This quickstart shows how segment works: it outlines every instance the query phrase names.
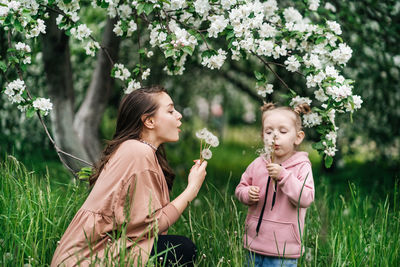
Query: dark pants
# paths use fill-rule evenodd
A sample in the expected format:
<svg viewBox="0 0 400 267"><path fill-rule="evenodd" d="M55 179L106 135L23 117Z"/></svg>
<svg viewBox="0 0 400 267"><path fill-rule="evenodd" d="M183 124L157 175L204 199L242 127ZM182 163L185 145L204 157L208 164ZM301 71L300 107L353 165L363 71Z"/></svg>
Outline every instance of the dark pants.
<svg viewBox="0 0 400 267"><path fill-rule="evenodd" d="M195 261L197 250L196 252L196 247L192 241L188 238L183 236L173 235L159 235L158 237L157 244L155 244L151 252L150 256L154 256L157 252L157 261L163 266L184 266L189 267L194 266L193 263Z"/></svg>

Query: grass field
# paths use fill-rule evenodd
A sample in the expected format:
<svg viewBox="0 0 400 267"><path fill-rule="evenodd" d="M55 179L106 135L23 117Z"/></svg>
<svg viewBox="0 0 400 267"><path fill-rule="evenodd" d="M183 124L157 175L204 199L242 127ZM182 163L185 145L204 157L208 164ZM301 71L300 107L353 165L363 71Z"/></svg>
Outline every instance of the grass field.
<svg viewBox="0 0 400 267"><path fill-rule="evenodd" d="M370 168L349 166L339 179L339 173L328 174L315 167L314 179L316 186L315 201L308 210L306 220L306 227L303 235L304 255L299 261L299 266L400 266L400 201L397 177L384 178L386 184L380 189L369 188L363 185L363 179L374 171ZM52 163L47 172L43 165L37 170L28 169L12 156L8 156L0 162L0 266L48 266L60 238L87 195L87 185L83 182L72 182L65 179L66 173L58 163ZM237 142L233 133L229 140L216 149L208 167L206 182L198 196L168 233L189 236L198 246L198 266L243 266L246 259L246 252L242 247L244 222L247 208L234 197L234 190L244 169L256 156L253 151L258 142L247 144ZM197 154L186 152L178 153L173 144L168 150L172 165L178 174L172 194L173 199L186 185L185 174L192 164L188 159L195 158ZM199 144L185 144L190 148ZM380 172L387 176L391 173Z"/></svg>

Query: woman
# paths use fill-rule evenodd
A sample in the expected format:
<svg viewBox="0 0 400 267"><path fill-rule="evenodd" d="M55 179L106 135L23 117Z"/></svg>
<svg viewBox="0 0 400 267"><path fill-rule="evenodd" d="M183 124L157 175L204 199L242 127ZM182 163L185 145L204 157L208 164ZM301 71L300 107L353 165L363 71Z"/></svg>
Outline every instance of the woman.
<svg viewBox="0 0 400 267"><path fill-rule="evenodd" d="M90 183L93 187L87 199L75 216L61 239L53 257L51 266L93 266L111 264L116 261L121 262L130 262L140 266L144 265L151 256L167 250L157 260L173 264L192 266L196 253L194 244L186 237L166 235L166 231L181 215L189 203L196 197L205 178L207 162L196 161L189 174L187 188L170 203L169 195L175 175L167 163L162 143L178 141L182 116L174 107L173 101L161 86L137 90L124 97L120 105L114 137L108 144L94 173L90 178Z"/></svg>

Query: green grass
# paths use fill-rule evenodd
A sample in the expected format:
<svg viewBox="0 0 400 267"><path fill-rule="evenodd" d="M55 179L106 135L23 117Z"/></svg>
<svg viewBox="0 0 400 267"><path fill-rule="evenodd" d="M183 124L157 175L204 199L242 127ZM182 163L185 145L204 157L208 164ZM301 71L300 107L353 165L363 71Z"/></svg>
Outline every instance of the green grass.
<svg viewBox="0 0 400 267"><path fill-rule="evenodd" d="M399 195L396 183L392 185L392 191L382 195L368 195L368 191L350 183L338 190L332 190L331 176L323 175L315 179L316 187L316 202L308 209L303 242L305 253L299 262L299 266L398 266L400 262L400 226ZM0 211L0 266L23 266L27 264L34 266L48 266L59 239L87 195L86 183L75 183L63 184L49 181L54 177L38 175L28 170L14 158L9 157L0 164ZM239 157L230 164L226 161L219 159L243 148L239 144L230 151L215 151L215 158L211 160L206 184L197 198L184 213L176 224L172 226L169 233L189 236L198 246L198 266L242 266L246 257L246 252L242 247L243 226L246 214L246 207L238 202L233 194L235 186L240 178L237 171L224 172L219 168L230 169L235 165L246 166L251 157ZM178 176L172 196L176 196L185 185L185 178Z"/></svg>

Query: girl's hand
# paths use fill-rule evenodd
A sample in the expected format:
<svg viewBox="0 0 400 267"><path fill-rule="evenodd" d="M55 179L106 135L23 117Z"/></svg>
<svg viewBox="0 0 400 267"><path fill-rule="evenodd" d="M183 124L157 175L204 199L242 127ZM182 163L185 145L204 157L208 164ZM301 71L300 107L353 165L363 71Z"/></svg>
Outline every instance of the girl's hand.
<svg viewBox="0 0 400 267"><path fill-rule="evenodd" d="M250 204L254 204L258 202L259 201L259 197L260 189L258 186L250 186L250 188L248 192L249 198L249 200Z"/></svg>
<svg viewBox="0 0 400 267"><path fill-rule="evenodd" d="M193 199L196 197L204 181L206 175L206 171L207 161L200 162L200 160L195 160L195 164L192 167L189 174L188 179L188 184L187 188L191 189L194 195L193 194Z"/></svg>
<svg viewBox="0 0 400 267"><path fill-rule="evenodd" d="M270 163L268 164L267 165L267 169L270 177L274 179L274 180L278 180L278 181L282 179L280 176L280 174L283 169L283 167L278 164L274 163Z"/></svg>

